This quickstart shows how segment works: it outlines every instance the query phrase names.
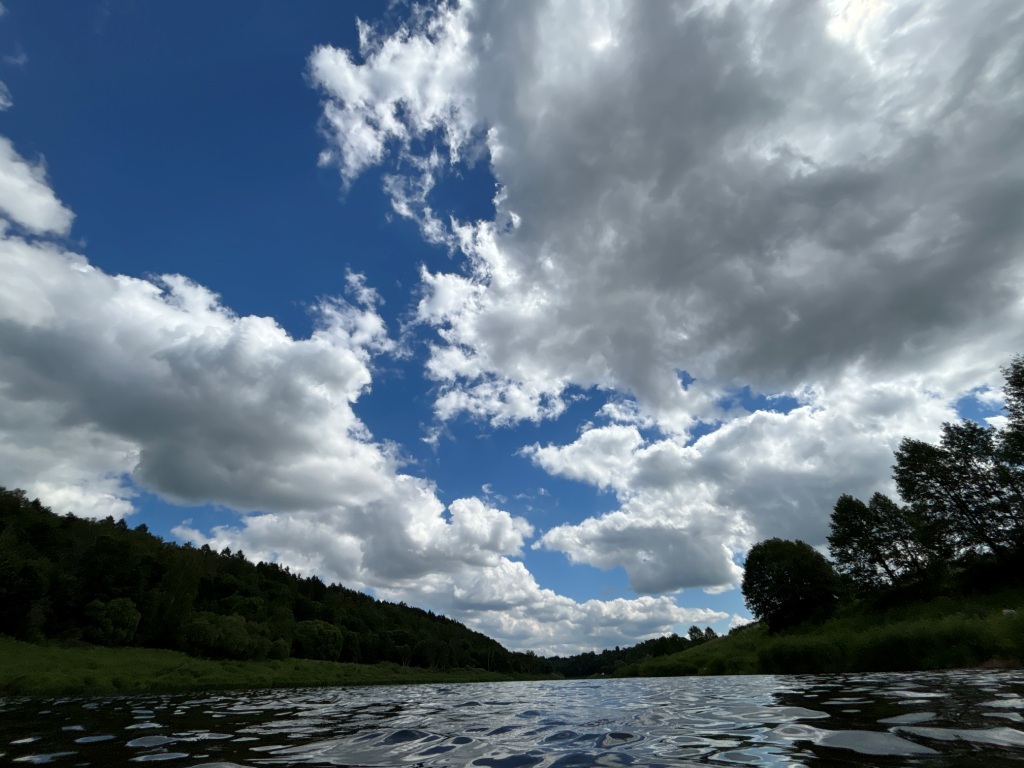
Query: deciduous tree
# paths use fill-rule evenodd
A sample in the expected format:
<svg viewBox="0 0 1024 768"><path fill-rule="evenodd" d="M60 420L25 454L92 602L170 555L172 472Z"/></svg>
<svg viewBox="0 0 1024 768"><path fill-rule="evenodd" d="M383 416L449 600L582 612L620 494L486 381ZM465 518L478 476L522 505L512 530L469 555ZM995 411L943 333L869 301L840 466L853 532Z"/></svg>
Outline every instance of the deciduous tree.
<svg viewBox="0 0 1024 768"><path fill-rule="evenodd" d="M766 623L771 631L775 632L812 619L827 618L834 611L837 601L837 578L832 566L823 556L803 541L791 541L774 538L755 544L747 555L742 591L747 607L757 619Z"/></svg>
<svg viewBox="0 0 1024 768"><path fill-rule="evenodd" d="M918 577L926 572L936 556L927 545L929 537L926 524L909 507L900 505L882 493L875 493L867 504L847 494L840 496L835 505L830 521L829 550L835 562L836 571L850 578L858 587L867 588L893 584Z"/></svg>

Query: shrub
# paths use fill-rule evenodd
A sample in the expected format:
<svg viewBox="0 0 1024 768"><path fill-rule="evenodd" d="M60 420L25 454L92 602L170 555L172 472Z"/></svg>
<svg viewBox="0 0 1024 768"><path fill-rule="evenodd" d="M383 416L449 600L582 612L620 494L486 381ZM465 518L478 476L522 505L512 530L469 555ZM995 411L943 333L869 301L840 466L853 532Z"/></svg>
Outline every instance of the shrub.
<svg viewBox="0 0 1024 768"><path fill-rule="evenodd" d="M344 637L341 629L334 625L320 620L299 621L295 627L294 637L292 645L292 655L302 658L336 661L340 659L344 643Z"/></svg>
<svg viewBox="0 0 1024 768"><path fill-rule="evenodd" d="M845 655L837 643L822 638L793 636L772 638L757 652L760 668L766 672L781 674L823 673L842 670L845 665Z"/></svg>

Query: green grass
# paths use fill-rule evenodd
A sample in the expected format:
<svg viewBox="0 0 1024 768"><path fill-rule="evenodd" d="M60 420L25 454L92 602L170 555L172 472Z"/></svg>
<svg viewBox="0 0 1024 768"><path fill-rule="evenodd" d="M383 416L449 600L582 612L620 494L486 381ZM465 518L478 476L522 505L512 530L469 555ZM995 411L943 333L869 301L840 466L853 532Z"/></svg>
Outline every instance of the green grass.
<svg viewBox="0 0 1024 768"><path fill-rule="evenodd" d="M85 646L36 645L0 636L0 695L51 695L82 694L93 695L226 689L494 681L521 679L477 669L438 671L404 667L390 663L366 665L294 659L279 661L217 661L194 658L179 652L153 649Z"/></svg>
<svg viewBox="0 0 1024 768"><path fill-rule="evenodd" d="M989 665L1021 666L1024 662L1024 591L1019 588L967 599L943 598L880 612L852 605L834 619L819 625L800 627L772 637L763 626L753 626L676 654L651 659L617 670L617 676L644 676L928 670ZM1018 610L1015 615L1003 616L1005 607Z"/></svg>

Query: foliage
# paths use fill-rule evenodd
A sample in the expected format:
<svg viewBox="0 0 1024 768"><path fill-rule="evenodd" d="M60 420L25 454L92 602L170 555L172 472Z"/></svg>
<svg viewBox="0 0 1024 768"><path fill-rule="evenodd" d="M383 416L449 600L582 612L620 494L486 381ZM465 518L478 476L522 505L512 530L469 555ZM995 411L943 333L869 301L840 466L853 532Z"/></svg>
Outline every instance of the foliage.
<svg viewBox="0 0 1024 768"><path fill-rule="evenodd" d="M845 493L838 499L831 517L831 531L828 537L829 549L838 572L863 588L897 584L911 578L919 577L936 563L936 553L925 546L921 538L907 534L922 527L912 508L898 504L884 494L875 493L867 504Z"/></svg>
<svg viewBox="0 0 1024 768"><path fill-rule="evenodd" d="M1017 357L1003 373L1007 423L1002 429L965 420L957 424L944 423L939 445L906 438L897 450L894 478L904 500L944 536L944 544L950 553L960 556L973 552L990 552L1002 557L1020 550L1024 545L1024 357Z"/></svg>
<svg viewBox="0 0 1024 768"><path fill-rule="evenodd" d="M905 506L876 493L867 505L848 495L839 497L832 514L829 547L839 572L850 579L862 592L880 587L904 589L910 584L932 585L966 570L978 577L986 564L991 573L1019 571L1024 559L1024 357L1018 356L1003 372L1007 421L1001 429L967 420L943 424L938 445L906 437L896 451L893 477Z"/></svg>
<svg viewBox="0 0 1024 768"><path fill-rule="evenodd" d="M129 644L134 636L142 615L131 600L126 598L117 598L108 602L94 600L85 607L85 614L92 624L86 627L86 638L101 645L119 646Z"/></svg>
<svg viewBox="0 0 1024 768"><path fill-rule="evenodd" d="M309 620L296 623L293 644L294 653L297 657L333 661L337 661L341 659L344 642L344 636L341 630L336 626L320 620Z"/></svg>
<svg viewBox="0 0 1024 768"><path fill-rule="evenodd" d="M554 657L546 660L554 671L568 678L581 678L599 676L620 675L622 670L632 668L645 660L665 656L703 644L718 637L711 627L701 629L695 625L690 627L685 638L675 634L653 638L625 648L617 647L599 652L586 652L569 657Z"/></svg>
<svg viewBox="0 0 1024 768"><path fill-rule="evenodd" d="M773 641L764 643L758 650L758 668L764 672L794 674L817 673L838 671L843 668L844 653L841 647L826 637L779 637Z"/></svg>
<svg viewBox="0 0 1024 768"><path fill-rule="evenodd" d="M616 674L646 676L724 674L789 674L810 673L932 670L988 664L1018 666L1024 662L1024 589L1016 587L968 598L947 596L884 610L862 601L846 606L832 619L819 625L806 624L782 633L770 634L765 625L752 625L712 642L668 656L648 660L623 668ZM1008 607L1015 607L1017 612L1003 613Z"/></svg>
<svg viewBox="0 0 1024 768"><path fill-rule="evenodd" d="M836 576L830 563L807 543L773 538L754 545L747 556L742 587L743 596L751 613L775 632L812 619L823 619L831 614L836 605L838 586Z"/></svg>
<svg viewBox="0 0 1024 768"><path fill-rule="evenodd" d="M162 542L141 526L132 531L123 520L88 521L70 515L58 516L20 491L0 488L0 633L24 640L84 641L111 646L128 645L184 651L204 658L235 661L298 658L447 669L466 667L496 672L544 674L551 666L534 654L510 653L497 642L446 617L401 604L385 602L338 585L327 585L315 577L303 578L276 564L248 562L243 553Z"/></svg>
<svg viewBox="0 0 1024 768"><path fill-rule="evenodd" d="M971 551L1004 552L1021 540L1022 509L1003 489L999 478L1004 474L997 448L997 430L966 420L958 424L943 424L940 443L936 445L908 438L903 440L895 454L894 479L902 497L941 534L943 547L952 554L961 555Z"/></svg>
<svg viewBox="0 0 1024 768"><path fill-rule="evenodd" d="M214 659L261 660L267 657L272 644L265 626L248 620L236 613L226 616L203 610L184 626L183 631L184 638L183 649L193 655Z"/></svg>

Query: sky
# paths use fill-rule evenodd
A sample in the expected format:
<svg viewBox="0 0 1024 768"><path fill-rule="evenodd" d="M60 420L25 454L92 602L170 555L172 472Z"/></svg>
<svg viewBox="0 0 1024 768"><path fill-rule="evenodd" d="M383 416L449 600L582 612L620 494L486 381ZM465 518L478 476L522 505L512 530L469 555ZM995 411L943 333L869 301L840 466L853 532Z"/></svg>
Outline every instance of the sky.
<svg viewBox="0 0 1024 768"><path fill-rule="evenodd" d="M800 538L824 551L831 508L840 494L892 493L892 451L905 436L934 441L942 422L965 417L1000 424L1002 368L1024 350L1024 11L1018 0L806 0L380 3L4 0L0 28L0 485L22 488L60 513L125 519L169 540L231 550L453 617L515 649L562 655L629 644L699 624L723 632L750 619L739 589L745 551L768 537Z"/></svg>

